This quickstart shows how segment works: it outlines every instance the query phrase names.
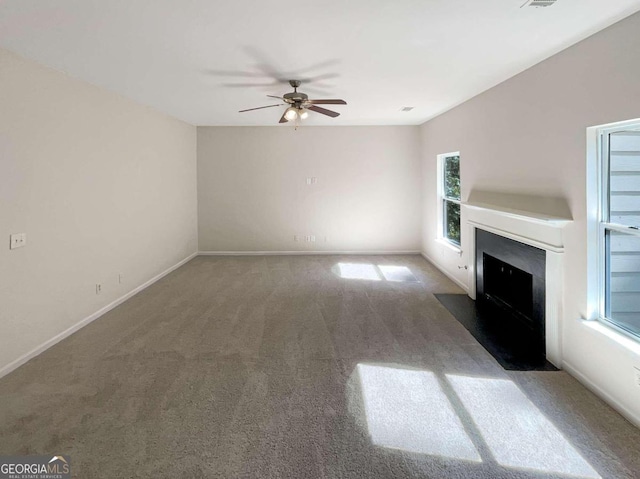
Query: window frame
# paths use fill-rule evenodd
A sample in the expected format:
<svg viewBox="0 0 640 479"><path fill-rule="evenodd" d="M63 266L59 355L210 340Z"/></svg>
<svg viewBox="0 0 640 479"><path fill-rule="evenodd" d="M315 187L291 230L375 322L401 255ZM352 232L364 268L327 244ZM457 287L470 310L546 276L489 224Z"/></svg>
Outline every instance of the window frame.
<svg viewBox="0 0 640 479"><path fill-rule="evenodd" d="M640 342L640 334L624 327L607 315L607 306L611 304L607 299L610 289L607 283L609 279L607 258L609 254L606 238L607 231L619 232L640 239L640 230L624 225L610 221L610 157L609 138L611 134L631 130L640 130L640 118L591 128L587 129L587 177L588 181L587 190L587 202L589 238L588 253L588 295L589 299L587 319L595 319L633 339Z"/></svg>
<svg viewBox="0 0 640 479"><path fill-rule="evenodd" d="M446 196L445 191L445 163L447 158L458 157L458 162L462 159L459 151L437 154L437 199L438 203L437 212L438 210L437 219L438 224L437 235L437 240L443 243L456 251L461 252L462 239L463 235L462 230L462 222L460 217L460 244L457 243L446 236L446 224L445 226L446 216L445 211L447 202L459 205L461 215L462 211L462 207L461 194L459 199ZM460 189L462 185L461 178L461 170L459 170L460 182Z"/></svg>

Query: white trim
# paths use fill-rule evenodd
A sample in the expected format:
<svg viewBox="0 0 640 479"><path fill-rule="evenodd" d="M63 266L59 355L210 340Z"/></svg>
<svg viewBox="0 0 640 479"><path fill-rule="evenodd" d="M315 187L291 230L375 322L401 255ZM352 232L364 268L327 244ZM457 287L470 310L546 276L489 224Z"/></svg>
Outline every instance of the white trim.
<svg viewBox="0 0 640 479"><path fill-rule="evenodd" d="M619 224L602 221L601 224L602 228L601 229L600 236L604 235L604 230L608 230L626 234L627 235L636 237L640 237L640 230Z"/></svg>
<svg viewBox="0 0 640 479"><path fill-rule="evenodd" d="M564 284L564 254L546 250L545 267L545 288L545 350L547 359L558 368L562 367L563 358L562 323L564 316L564 296L563 292Z"/></svg>
<svg viewBox="0 0 640 479"><path fill-rule="evenodd" d="M467 220L468 224L495 234L509 238L519 242L525 243L538 248L543 249L557 253L564 253L564 247L558 247L546 242L536 240L529 237L520 235L507 230L490 226L484 223L477 222L472 220Z"/></svg>
<svg viewBox="0 0 640 479"><path fill-rule="evenodd" d="M440 266L424 252L419 253L424 259L430 263L457 285L461 288L469 295L469 287L450 273Z"/></svg>
<svg viewBox="0 0 640 479"><path fill-rule="evenodd" d="M321 251L315 250L303 251L297 250L295 251L202 251L198 252L198 255L205 256L264 256L279 255L283 256L304 255L417 255L421 252L417 250L402 250L382 251L378 250L366 251L348 251L344 250L332 251Z"/></svg>
<svg viewBox="0 0 640 479"><path fill-rule="evenodd" d="M475 226L469 224L469 221L467 221L468 231L468 245L473 251L467 255L468 269L468 277L467 279L469 287L468 292L469 297L475 301L477 294L476 269L475 253L476 245L476 230Z"/></svg>
<svg viewBox="0 0 640 479"><path fill-rule="evenodd" d="M467 202L462 204L468 208L472 208L484 210L490 210L493 212L499 212L502 216L526 219L528 221L532 221L544 223L557 223L561 226L566 223L573 222L572 218L556 216L552 215L504 207L503 206L493 205L477 202Z"/></svg>
<svg viewBox="0 0 640 479"><path fill-rule="evenodd" d="M435 240L437 243L442 245L446 247L461 256L463 252L460 246L459 246L444 238L436 238Z"/></svg>
<svg viewBox="0 0 640 479"><path fill-rule="evenodd" d="M620 402L593 382L583 373L570 363L565 360L563 363L563 369L565 370L587 388L615 409L624 417L633 424L638 427L640 427L640 417L620 403Z"/></svg>
<svg viewBox="0 0 640 479"><path fill-rule="evenodd" d="M586 320L597 320L600 315L601 281L600 248L599 221L601 186L600 153L599 154L601 134L599 127L587 128L586 163L586 201L587 223L587 305Z"/></svg>
<svg viewBox="0 0 640 479"><path fill-rule="evenodd" d="M17 359L0 368L0 378L10 373L30 360L69 336L113 309L167 275L196 257L198 253L194 253L140 285L124 295L83 319L74 325L63 331Z"/></svg>
<svg viewBox="0 0 640 479"><path fill-rule="evenodd" d="M640 343L634 335L612 323L604 321L595 321L582 318L577 320L585 327L598 334L604 335L609 339L635 356L640 356Z"/></svg>
<svg viewBox="0 0 640 479"><path fill-rule="evenodd" d="M587 286L586 320L599 320L601 324L611 328L620 329L616 324L615 320L605 317L606 279L606 259L604 235L605 229L617 231L634 236L638 236L638 231L615 224L609 223L608 213L609 209L608 201L609 161L609 140L608 136L612 133L629 130L637 130L640 125L640 118L586 128L586 196L587 218ZM626 332L625 333L637 340L633 334Z"/></svg>

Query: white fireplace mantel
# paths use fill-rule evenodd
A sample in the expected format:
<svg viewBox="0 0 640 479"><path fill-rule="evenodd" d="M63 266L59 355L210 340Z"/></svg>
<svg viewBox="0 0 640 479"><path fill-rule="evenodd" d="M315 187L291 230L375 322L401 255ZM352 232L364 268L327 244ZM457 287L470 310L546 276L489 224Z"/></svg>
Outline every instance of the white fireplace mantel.
<svg viewBox="0 0 640 479"><path fill-rule="evenodd" d="M468 273L469 295L472 299L476 300L476 261L475 248L477 228L539 248L546 251L545 296L545 329L546 357L554 366L562 367L562 354L561 327L563 307L564 247L563 227L573 219L480 203L463 203L468 233Z"/></svg>

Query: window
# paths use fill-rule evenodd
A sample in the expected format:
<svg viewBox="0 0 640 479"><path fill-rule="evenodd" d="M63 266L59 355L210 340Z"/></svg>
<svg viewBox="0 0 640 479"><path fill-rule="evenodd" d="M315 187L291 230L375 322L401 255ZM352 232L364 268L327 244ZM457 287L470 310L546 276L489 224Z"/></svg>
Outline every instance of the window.
<svg viewBox="0 0 640 479"><path fill-rule="evenodd" d="M600 172L598 224L597 230L598 240L599 312L600 318L631 334L640 338L640 123L625 123L599 130L599 168Z"/></svg>
<svg viewBox="0 0 640 479"><path fill-rule="evenodd" d="M439 233L439 237L451 243L460 248L461 240L460 215L460 157L459 153L450 153L438 156L438 164L439 218L440 224Z"/></svg>

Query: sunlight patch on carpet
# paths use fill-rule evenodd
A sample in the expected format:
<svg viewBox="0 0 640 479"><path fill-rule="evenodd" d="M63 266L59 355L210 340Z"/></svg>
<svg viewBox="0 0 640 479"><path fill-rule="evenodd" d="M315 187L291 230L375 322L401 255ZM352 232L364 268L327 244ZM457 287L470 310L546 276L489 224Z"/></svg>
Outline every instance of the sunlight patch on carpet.
<svg viewBox="0 0 640 479"><path fill-rule="evenodd" d="M599 475L514 383L509 380L471 377L447 374L446 378L450 383L482 435L496 461L503 466L524 469L534 470L540 472L598 479Z"/></svg>
<svg viewBox="0 0 640 479"><path fill-rule="evenodd" d="M360 380L368 430L373 443L380 446L408 451L477 462L482 462L481 458L435 376L432 372L359 364L357 370Z"/></svg>
<svg viewBox="0 0 640 479"><path fill-rule="evenodd" d="M400 282L418 282L418 281L409 268L405 266L387 265L378 265L378 268L384 277L387 281Z"/></svg>
<svg viewBox="0 0 640 479"><path fill-rule="evenodd" d="M374 265L370 264L346 263L338 263L337 273L341 278L348 279L357 279L366 280L379 281L382 279Z"/></svg>
<svg viewBox="0 0 640 479"><path fill-rule="evenodd" d="M345 279L351 279L377 281L385 280L391 282L403 282L418 283L419 281L408 267L395 265L376 265L368 263L341 263L336 264L332 269L333 273L339 277Z"/></svg>

